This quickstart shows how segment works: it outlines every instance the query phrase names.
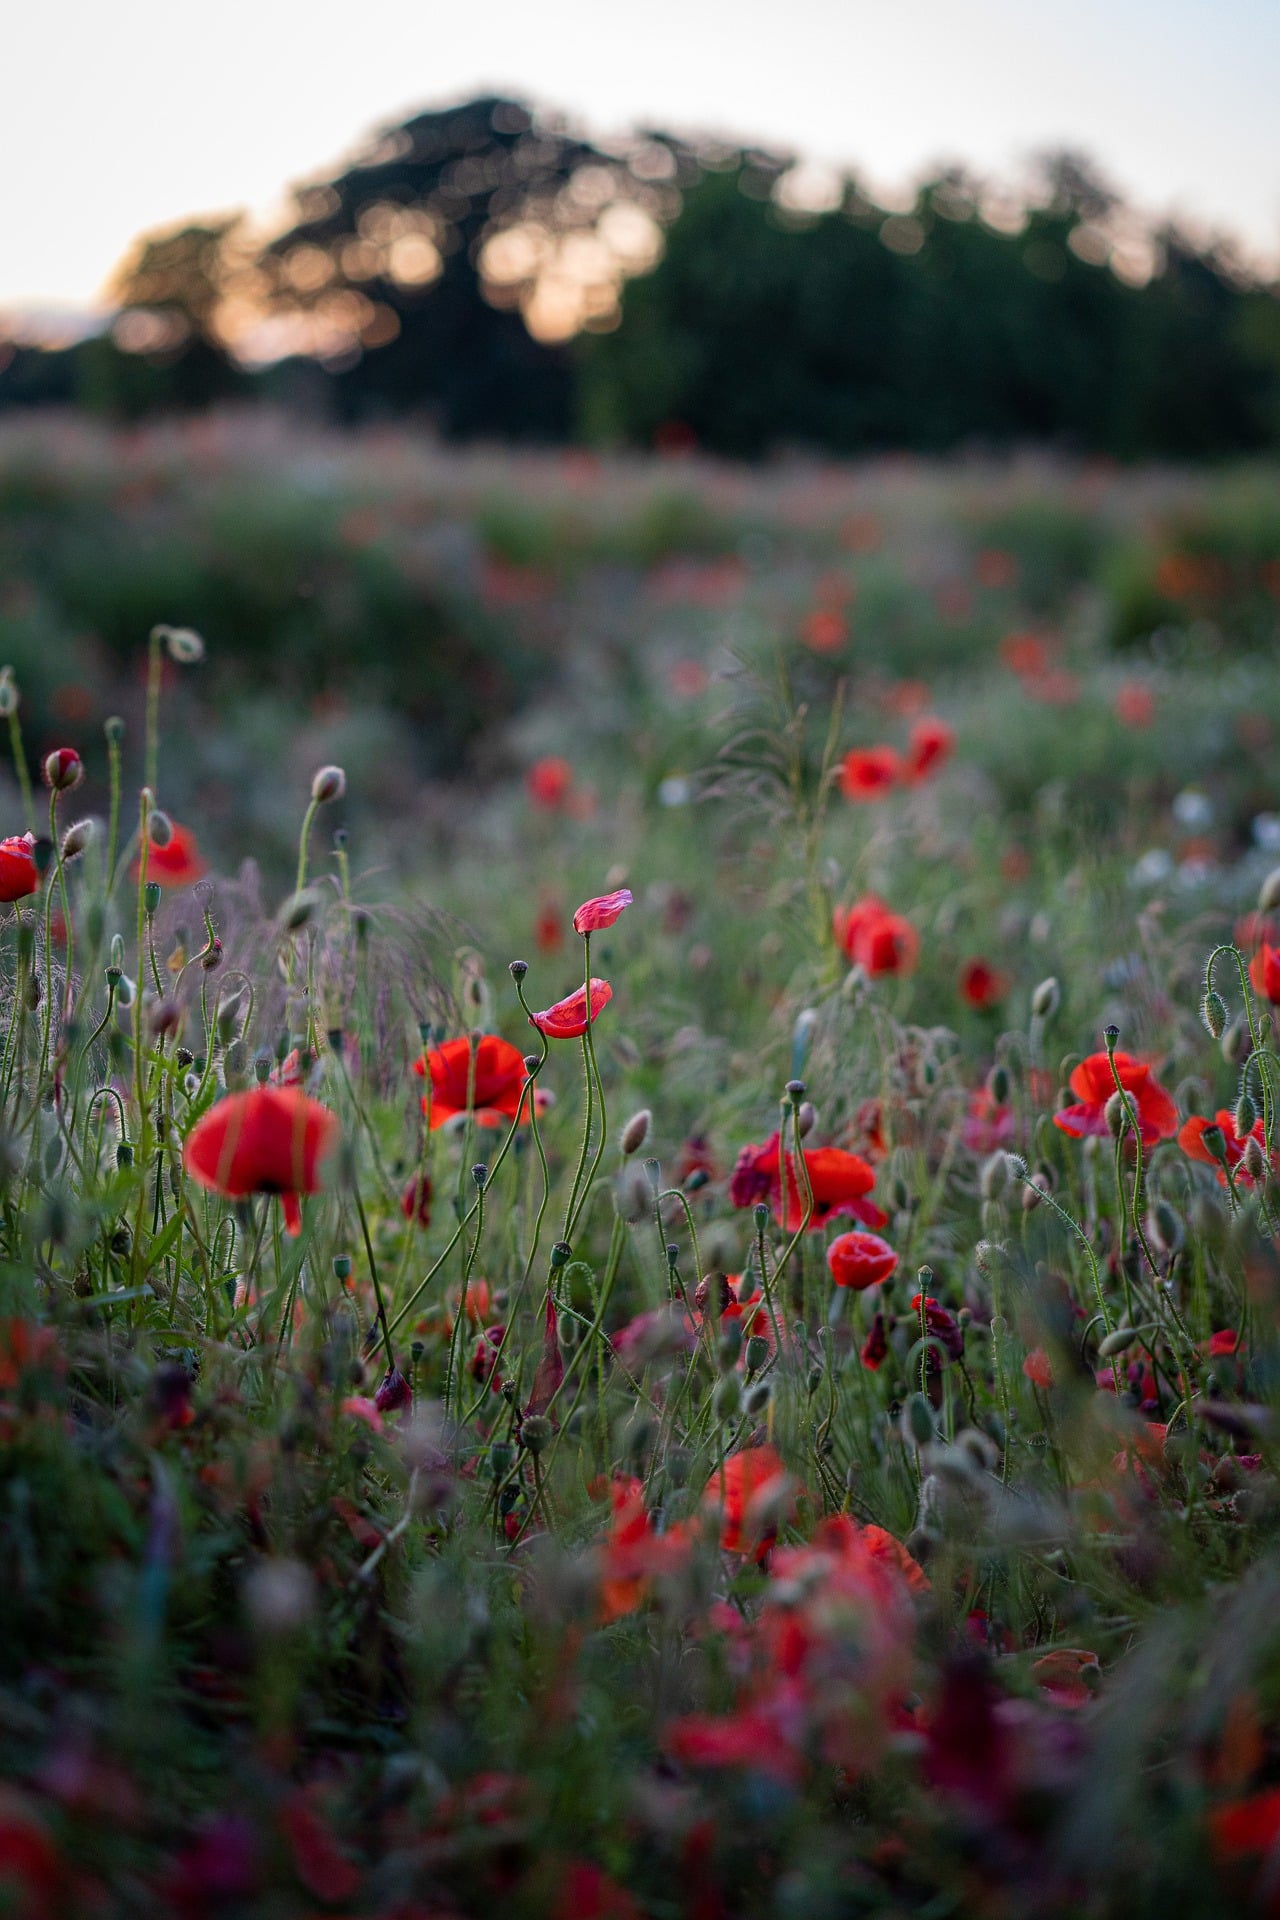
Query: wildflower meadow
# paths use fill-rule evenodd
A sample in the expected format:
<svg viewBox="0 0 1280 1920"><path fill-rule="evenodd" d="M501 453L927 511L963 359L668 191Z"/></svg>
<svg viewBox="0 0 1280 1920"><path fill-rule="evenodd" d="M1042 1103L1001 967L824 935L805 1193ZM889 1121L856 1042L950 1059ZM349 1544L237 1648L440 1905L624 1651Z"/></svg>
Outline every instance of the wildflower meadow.
<svg viewBox="0 0 1280 1920"><path fill-rule="evenodd" d="M840 1920L844 1917L1280 1913L1280 1053L1280 507L1266 466L1201 474L1031 462L780 464L751 473L691 456L448 453L383 428L337 437L233 417L119 433L53 422L0 437L0 901L0 1910L21 1920L177 1916L182 1920Z"/></svg>

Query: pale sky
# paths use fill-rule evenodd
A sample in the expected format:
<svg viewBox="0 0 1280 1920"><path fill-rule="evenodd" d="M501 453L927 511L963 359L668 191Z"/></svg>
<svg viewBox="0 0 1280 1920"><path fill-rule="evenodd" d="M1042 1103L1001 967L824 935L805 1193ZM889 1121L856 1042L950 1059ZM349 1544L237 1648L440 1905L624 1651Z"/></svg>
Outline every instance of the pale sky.
<svg viewBox="0 0 1280 1920"><path fill-rule="evenodd" d="M1236 233L1255 253L1280 259L1280 141L1275 103L1280 76L1280 0L648 0L630 6L591 0L202 0L12 0L0 34L0 174L10 185L0 227L0 310L90 306L140 230L242 205L263 214L290 182L324 172L375 126L414 108L483 91L506 92L564 109L596 134L623 132L634 123L751 137L807 157L849 164L879 188L899 187L937 160L965 160L983 173L1014 179L1030 152L1066 144L1082 147L1141 209Z"/></svg>

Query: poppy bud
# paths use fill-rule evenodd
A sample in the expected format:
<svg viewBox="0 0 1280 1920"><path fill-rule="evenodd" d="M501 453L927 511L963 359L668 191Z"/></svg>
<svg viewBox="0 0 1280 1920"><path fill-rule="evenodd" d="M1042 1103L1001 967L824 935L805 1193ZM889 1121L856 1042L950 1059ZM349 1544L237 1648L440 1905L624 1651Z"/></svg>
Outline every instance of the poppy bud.
<svg viewBox="0 0 1280 1920"><path fill-rule="evenodd" d="M167 847L173 839L173 827L169 816L161 810L157 808L149 814L147 825L148 839L157 848Z"/></svg>
<svg viewBox="0 0 1280 1920"><path fill-rule="evenodd" d="M19 703L19 694L11 666L7 665L0 669L0 717L7 718L17 710Z"/></svg>
<svg viewBox="0 0 1280 1920"><path fill-rule="evenodd" d="M84 819L70 826L62 839L61 858L66 861L79 855L91 844L96 832L96 822L91 819Z"/></svg>
<svg viewBox="0 0 1280 1920"><path fill-rule="evenodd" d="M763 1335L753 1334L746 1343L745 1357L746 1367L749 1374L757 1373L766 1363L769 1353L769 1342Z"/></svg>
<svg viewBox="0 0 1280 1920"><path fill-rule="evenodd" d="M1227 1011L1226 1006L1221 996L1214 989L1209 989L1204 994L1201 1005L1201 1015L1203 1023L1212 1038L1220 1041L1226 1025Z"/></svg>
<svg viewBox="0 0 1280 1920"><path fill-rule="evenodd" d="M981 1174L981 1188L984 1198L988 1201L996 1201L1007 1189L1010 1177L1008 1157L1003 1150L998 1150L991 1155L984 1165Z"/></svg>
<svg viewBox="0 0 1280 1920"><path fill-rule="evenodd" d="M714 1415L720 1420L731 1420L738 1412L741 1405L742 1393L740 1381L735 1371L723 1374L714 1391L712 1402Z"/></svg>
<svg viewBox="0 0 1280 1920"><path fill-rule="evenodd" d="M735 1368L742 1351L742 1330L740 1321L734 1320L724 1326L717 1344L716 1352L717 1364L724 1373Z"/></svg>
<svg viewBox="0 0 1280 1920"><path fill-rule="evenodd" d="M1259 910L1264 914L1269 914L1280 905L1280 868L1275 868L1265 878L1259 890L1258 901Z"/></svg>
<svg viewBox="0 0 1280 1920"><path fill-rule="evenodd" d="M342 798L346 790L346 777L343 769L335 765L328 765L319 769L313 777L311 792L312 801L316 804L324 804L336 801Z"/></svg>
<svg viewBox="0 0 1280 1920"><path fill-rule="evenodd" d="M117 1144L116 1153L117 1166L122 1169L127 1168L132 1165L134 1156L133 1149L130 1143L126 1141L122 1141Z"/></svg>
<svg viewBox="0 0 1280 1920"><path fill-rule="evenodd" d="M986 1080L986 1090L991 1101L997 1106L1001 1107L1007 1104L1010 1096L1010 1077L1007 1068L999 1062L990 1071Z"/></svg>
<svg viewBox="0 0 1280 1920"><path fill-rule="evenodd" d="M83 763L77 751L73 748L66 747L53 750L44 760L43 773L45 783L52 791L59 792L71 790L79 784L83 777Z"/></svg>
<svg viewBox="0 0 1280 1920"><path fill-rule="evenodd" d="M507 1443L496 1442L491 1445L489 1461L491 1477L496 1481L504 1479L511 1468L514 1458L513 1450Z"/></svg>
<svg viewBox="0 0 1280 1920"><path fill-rule="evenodd" d="M518 983L522 982L528 973L528 965L526 961L517 959L509 963L509 971L514 981Z"/></svg>
<svg viewBox="0 0 1280 1920"><path fill-rule="evenodd" d="M1152 1208L1148 1224L1151 1236L1166 1253L1177 1252L1184 1243L1185 1235L1182 1221L1166 1199L1158 1199Z"/></svg>
<svg viewBox="0 0 1280 1920"><path fill-rule="evenodd" d="M200 958L201 967L205 971L215 970L221 963L223 955L222 943L219 937L214 936Z"/></svg>
<svg viewBox="0 0 1280 1920"><path fill-rule="evenodd" d="M324 896L319 888L308 887L294 893L287 897L280 909L278 918L283 929L291 933L299 931L309 923L323 904Z"/></svg>
<svg viewBox="0 0 1280 1920"><path fill-rule="evenodd" d="M1036 1017L1044 1022L1050 1020L1059 1008L1061 995L1058 980L1053 976L1049 976L1036 987L1031 997L1031 1010Z"/></svg>
<svg viewBox="0 0 1280 1920"><path fill-rule="evenodd" d="M1224 1060L1231 1066L1241 1067L1252 1051L1252 1041L1247 1021L1243 1016L1239 1016L1226 1027L1221 1039L1221 1049Z"/></svg>
<svg viewBox="0 0 1280 1920"><path fill-rule="evenodd" d="M1250 1134L1257 1120L1257 1111L1254 1103L1247 1089L1242 1092L1236 1105L1234 1117L1235 1132L1238 1140L1245 1140Z"/></svg>
<svg viewBox="0 0 1280 1920"><path fill-rule="evenodd" d="M679 1248L678 1243L667 1243L665 1250L669 1269L674 1271L678 1265L679 1255Z"/></svg>
<svg viewBox="0 0 1280 1920"><path fill-rule="evenodd" d="M171 999L160 999L153 1004L148 1013L148 1024L151 1031L156 1037L161 1038L175 1031L181 1022L181 1011Z"/></svg>
<svg viewBox="0 0 1280 1920"><path fill-rule="evenodd" d="M796 1132L800 1138L807 1138L817 1124L818 1114L812 1102L805 1100L800 1105L796 1113Z"/></svg>
<svg viewBox="0 0 1280 1920"><path fill-rule="evenodd" d="M520 1432L521 1442L528 1452L536 1457L543 1452L553 1437L554 1429L551 1420L543 1415L530 1415L524 1419Z"/></svg>
<svg viewBox="0 0 1280 1920"><path fill-rule="evenodd" d="M743 1410L749 1418L756 1419L766 1411L772 1396L772 1384L768 1379L756 1381L748 1388L743 1397Z"/></svg>
<svg viewBox="0 0 1280 1920"><path fill-rule="evenodd" d="M104 722L103 727L104 736L110 745L118 745L123 739L126 729L124 720L119 716L108 716Z"/></svg>
<svg viewBox="0 0 1280 1920"><path fill-rule="evenodd" d="M649 1109L641 1109L627 1122L621 1137L621 1150L624 1156L634 1155L644 1144L647 1138L651 1122L651 1113Z"/></svg>
<svg viewBox="0 0 1280 1920"><path fill-rule="evenodd" d="M1246 1143L1242 1157L1241 1165L1250 1178L1256 1182L1263 1177L1266 1169L1266 1161L1264 1148L1255 1135L1251 1133Z"/></svg>
<svg viewBox="0 0 1280 1920"><path fill-rule="evenodd" d="M199 664L205 657L205 644L200 634L191 628L158 626L153 631L153 638L162 641L171 659L178 665Z"/></svg>
<svg viewBox="0 0 1280 1920"><path fill-rule="evenodd" d="M974 1261L980 1273L988 1277L1002 1269L1006 1256L1006 1249L993 1239L985 1238L977 1243L974 1250Z"/></svg>
<svg viewBox="0 0 1280 1920"><path fill-rule="evenodd" d="M919 1448L928 1444L935 1438L935 1423L933 1413L925 1397L919 1393L914 1393L907 1402L902 1417L903 1439Z"/></svg>
<svg viewBox="0 0 1280 1920"><path fill-rule="evenodd" d="M1220 1126L1213 1124L1204 1129L1201 1137L1202 1143L1217 1162L1226 1169L1228 1165L1225 1136Z"/></svg>
<svg viewBox="0 0 1280 1920"><path fill-rule="evenodd" d="M1105 1123L1112 1138L1120 1138L1127 1129L1129 1122L1126 1099L1123 1093L1118 1089L1107 1100L1104 1110Z"/></svg>

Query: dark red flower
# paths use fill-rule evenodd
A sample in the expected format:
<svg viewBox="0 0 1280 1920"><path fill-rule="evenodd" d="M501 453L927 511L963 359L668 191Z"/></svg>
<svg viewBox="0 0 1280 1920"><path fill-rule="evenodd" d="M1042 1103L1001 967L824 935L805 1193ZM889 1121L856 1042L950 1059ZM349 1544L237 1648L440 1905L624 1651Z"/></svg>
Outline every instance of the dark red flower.
<svg viewBox="0 0 1280 1920"><path fill-rule="evenodd" d="M1047 1392L1054 1386L1054 1378L1052 1365L1045 1351L1038 1347L1029 1352L1022 1363L1022 1373L1035 1387Z"/></svg>
<svg viewBox="0 0 1280 1920"><path fill-rule="evenodd" d="M29 833L0 839L0 903L9 903L28 896L38 890L40 882L33 855L34 836Z"/></svg>
<svg viewBox="0 0 1280 1920"><path fill-rule="evenodd" d="M522 1094L527 1076L523 1057L515 1046L495 1035L483 1035L476 1046L474 1072L471 1065L472 1042L465 1036L445 1043L414 1063L414 1072L431 1080L430 1100L423 1099L424 1113L429 1108L431 1130L468 1111L468 1090L470 1084L475 1121L480 1126L500 1126L504 1121L527 1116L527 1102L521 1110Z"/></svg>
<svg viewBox="0 0 1280 1920"><path fill-rule="evenodd" d="M607 928L614 924L626 907L633 903L633 895L629 889L622 888L604 896L595 897L583 903L576 911L573 917L573 926L576 933L583 935Z"/></svg>
<svg viewBox="0 0 1280 1920"><path fill-rule="evenodd" d="M1255 991L1273 1004L1280 1004L1280 950L1271 946L1264 941L1252 958L1249 969L1249 978Z"/></svg>
<svg viewBox="0 0 1280 1920"><path fill-rule="evenodd" d="M526 775L526 790L531 803L545 810L555 811L564 806L573 785L573 770L569 761L559 756L546 756L533 763Z"/></svg>
<svg viewBox="0 0 1280 1920"><path fill-rule="evenodd" d="M836 1148L805 1149L804 1157L813 1196L810 1230L818 1230L832 1214L849 1213L872 1229L884 1226L888 1218L876 1205L865 1198L875 1184L875 1170L858 1155ZM776 1132L762 1145L744 1147L739 1155L730 1183L730 1198L734 1207L748 1207L765 1200L772 1206L775 1217L787 1232L796 1231L804 1215L804 1200L794 1155L787 1153L787 1204L782 1207L782 1175L779 1160L780 1135Z"/></svg>
<svg viewBox="0 0 1280 1920"><path fill-rule="evenodd" d="M877 1311L873 1318L871 1327L860 1351L861 1363L870 1370L877 1371L889 1352L885 1317L882 1312Z"/></svg>
<svg viewBox="0 0 1280 1920"><path fill-rule="evenodd" d="M642 1480L617 1475L609 1488L612 1512L610 1528L601 1553L601 1617L605 1624L637 1609L647 1597L652 1580L681 1566L688 1559L692 1544L686 1532L657 1533L646 1507Z"/></svg>
<svg viewBox="0 0 1280 1920"><path fill-rule="evenodd" d="M896 751L886 744L863 749L850 750L841 762L839 777L841 789L847 799L856 803L872 802L884 798L897 783L900 776L900 762Z"/></svg>
<svg viewBox="0 0 1280 1920"><path fill-rule="evenodd" d="M948 724L935 717L922 717L910 729L906 753L902 765L902 777L908 784L916 784L939 771L955 750L955 732Z"/></svg>
<svg viewBox="0 0 1280 1920"><path fill-rule="evenodd" d="M871 977L912 971L919 957L919 937L911 923L893 912L876 896L868 894L847 908L837 908L833 917L835 938L852 964L861 966Z"/></svg>
<svg viewBox="0 0 1280 1920"><path fill-rule="evenodd" d="M409 1382L396 1366L389 1366L374 1396L374 1406L380 1414L402 1410L412 1403L412 1391Z"/></svg>
<svg viewBox="0 0 1280 1920"><path fill-rule="evenodd" d="M937 1340L950 1359L958 1360L963 1356L964 1340L963 1329L955 1316L932 1297L916 1293L911 1302L911 1310L919 1317L922 1307L926 1333Z"/></svg>
<svg viewBox="0 0 1280 1920"><path fill-rule="evenodd" d="M414 1222L424 1230L430 1226L433 1187L429 1177L425 1173L412 1176L403 1189L400 1200L400 1209L405 1218Z"/></svg>
<svg viewBox="0 0 1280 1920"><path fill-rule="evenodd" d="M827 1262L834 1282L838 1286L859 1291L883 1281L895 1270L899 1259L897 1252L875 1233L854 1230L838 1236L827 1249Z"/></svg>
<svg viewBox="0 0 1280 1920"><path fill-rule="evenodd" d="M57 792L68 791L77 786L83 778L84 770L81 758L77 750L69 747L54 749L47 755L43 764L43 775L46 786Z"/></svg>
<svg viewBox="0 0 1280 1920"><path fill-rule="evenodd" d="M204 876L208 869L198 849L194 834L176 822L171 822L171 837L163 847L152 843L147 849L147 878L164 888L192 885ZM140 872L140 859L134 862L134 877Z"/></svg>
<svg viewBox="0 0 1280 1920"><path fill-rule="evenodd" d="M1097 1052L1085 1058L1070 1075L1069 1086L1078 1101L1053 1115L1054 1125L1075 1137L1107 1135L1106 1107L1117 1089L1107 1052ZM1176 1106L1168 1092L1153 1078L1150 1065L1117 1050L1114 1055L1116 1072L1135 1112L1144 1149L1173 1136L1179 1123Z"/></svg>
<svg viewBox="0 0 1280 1920"><path fill-rule="evenodd" d="M961 995L970 1006L977 1010L986 1010L1000 1003L1008 993L1010 983L1008 976L993 967L983 959L975 958L965 962L960 972L959 983Z"/></svg>
<svg viewBox="0 0 1280 1920"><path fill-rule="evenodd" d="M605 980L593 977L591 981L590 1013L588 1018L587 990L585 985L549 1008L529 1016L529 1022L548 1039L571 1039L585 1034L588 1024L594 1024L603 1008L612 999L612 988Z"/></svg>
<svg viewBox="0 0 1280 1920"><path fill-rule="evenodd" d="M188 1175L199 1184L234 1200L260 1192L280 1195L289 1233L300 1232L301 1216L297 1196L320 1191L320 1166L336 1145L339 1123L335 1114L297 1089L262 1086L221 1098L196 1124L186 1141L183 1160Z"/></svg>

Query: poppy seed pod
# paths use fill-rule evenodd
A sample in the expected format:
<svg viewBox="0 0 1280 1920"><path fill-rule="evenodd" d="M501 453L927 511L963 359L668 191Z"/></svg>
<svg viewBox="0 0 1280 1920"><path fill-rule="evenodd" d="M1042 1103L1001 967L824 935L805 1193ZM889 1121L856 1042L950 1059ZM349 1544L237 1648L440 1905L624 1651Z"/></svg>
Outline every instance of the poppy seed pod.
<svg viewBox="0 0 1280 1920"><path fill-rule="evenodd" d="M68 791L77 786L83 778L83 762L74 748L64 747L53 750L46 758L43 767L43 776L46 785L55 792Z"/></svg>
<svg viewBox="0 0 1280 1920"><path fill-rule="evenodd" d="M543 1415L535 1415L526 1416L521 1426L520 1437L522 1443L528 1452L536 1457L543 1452L552 1439L554 1431L551 1420Z"/></svg>
<svg viewBox="0 0 1280 1920"><path fill-rule="evenodd" d="M326 804L342 799L346 790L346 777L343 769L335 765L328 765L319 769L313 777L311 792L312 801L316 804Z"/></svg>

